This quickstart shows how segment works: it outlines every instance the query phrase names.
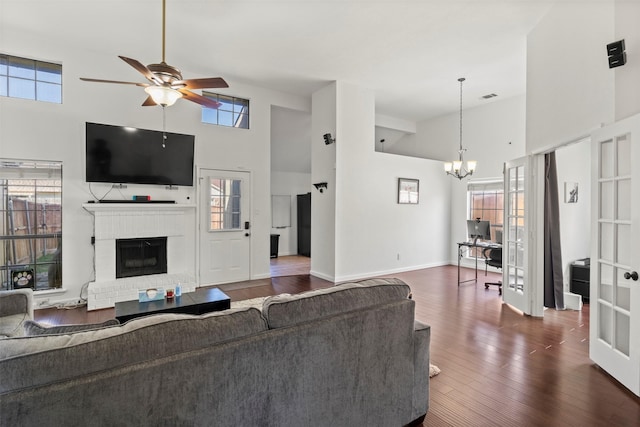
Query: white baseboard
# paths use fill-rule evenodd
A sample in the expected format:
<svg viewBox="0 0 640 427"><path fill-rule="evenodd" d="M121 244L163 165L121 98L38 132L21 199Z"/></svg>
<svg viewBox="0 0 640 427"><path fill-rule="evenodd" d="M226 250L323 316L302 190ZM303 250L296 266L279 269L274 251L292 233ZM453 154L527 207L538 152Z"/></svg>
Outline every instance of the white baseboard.
<svg viewBox="0 0 640 427"><path fill-rule="evenodd" d="M442 266L449 265L449 263L445 261L419 265L409 266L399 268L383 270L356 274L346 275L341 276L334 278L336 283L358 280L374 277L383 276L417 270Z"/></svg>

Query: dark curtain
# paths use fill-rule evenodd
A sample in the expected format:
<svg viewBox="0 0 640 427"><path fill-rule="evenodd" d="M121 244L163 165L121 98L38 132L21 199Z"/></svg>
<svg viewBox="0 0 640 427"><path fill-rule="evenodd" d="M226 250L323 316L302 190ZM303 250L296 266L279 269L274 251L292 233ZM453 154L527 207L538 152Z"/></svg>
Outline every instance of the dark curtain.
<svg viewBox="0 0 640 427"><path fill-rule="evenodd" d="M545 195L544 234L545 245L544 258L544 306L550 308L565 309L564 299L563 268L561 254L560 231L559 205L558 196L558 184L555 151L545 155Z"/></svg>

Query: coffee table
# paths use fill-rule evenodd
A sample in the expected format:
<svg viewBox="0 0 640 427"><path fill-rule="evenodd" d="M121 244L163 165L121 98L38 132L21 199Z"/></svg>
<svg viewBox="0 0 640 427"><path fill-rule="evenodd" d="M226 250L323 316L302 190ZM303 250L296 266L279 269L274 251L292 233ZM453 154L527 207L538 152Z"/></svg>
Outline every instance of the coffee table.
<svg viewBox="0 0 640 427"><path fill-rule="evenodd" d="M208 288L195 291L196 292L185 293L178 297L173 298L147 302L140 302L136 300L120 302L115 303L115 317L122 323L135 318L153 314L167 313L193 314L198 315L209 312L225 310L230 308L230 298L218 288Z"/></svg>

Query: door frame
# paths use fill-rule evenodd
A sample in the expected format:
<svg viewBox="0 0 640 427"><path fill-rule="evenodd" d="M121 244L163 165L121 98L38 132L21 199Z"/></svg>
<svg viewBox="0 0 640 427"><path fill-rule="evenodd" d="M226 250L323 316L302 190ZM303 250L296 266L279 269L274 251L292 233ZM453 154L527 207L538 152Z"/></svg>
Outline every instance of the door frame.
<svg viewBox="0 0 640 427"><path fill-rule="evenodd" d="M533 227L530 231L530 235L535 236L530 241L528 248L530 252L530 256L529 261L535 265L539 262L544 263L544 209L545 187L545 155L565 147L578 143L590 143L591 139L591 132L564 142L547 146L535 151L530 154L534 158L533 169L535 169L535 176L531 178L532 182L535 186L531 195L535 198L531 199L534 204L533 215L530 223ZM544 313L544 268L533 268L531 272L530 283L532 294L532 316L543 317Z"/></svg>

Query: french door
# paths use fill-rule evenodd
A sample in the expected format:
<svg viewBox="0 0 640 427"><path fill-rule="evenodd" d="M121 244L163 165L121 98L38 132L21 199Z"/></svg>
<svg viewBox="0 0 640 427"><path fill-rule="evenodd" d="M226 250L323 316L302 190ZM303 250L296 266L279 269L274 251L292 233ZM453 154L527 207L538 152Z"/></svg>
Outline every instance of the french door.
<svg viewBox="0 0 640 427"><path fill-rule="evenodd" d="M637 271L640 267L640 171L638 167L640 159L640 114L592 133L592 174L590 308L590 358L611 375L636 394L640 396L640 284Z"/></svg>
<svg viewBox="0 0 640 427"><path fill-rule="evenodd" d="M251 233L249 220L250 216L250 173L246 172L200 169L199 178L200 205L199 234L199 285L228 283L242 281L250 279L250 253Z"/></svg>
<svg viewBox="0 0 640 427"><path fill-rule="evenodd" d="M504 176L504 216L503 239L503 300L526 314L532 314L532 309L529 280L529 260L527 255L529 251L529 206L528 199L530 191L530 180L527 176L531 168L532 158L528 157L522 157L505 163Z"/></svg>

